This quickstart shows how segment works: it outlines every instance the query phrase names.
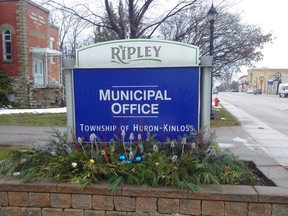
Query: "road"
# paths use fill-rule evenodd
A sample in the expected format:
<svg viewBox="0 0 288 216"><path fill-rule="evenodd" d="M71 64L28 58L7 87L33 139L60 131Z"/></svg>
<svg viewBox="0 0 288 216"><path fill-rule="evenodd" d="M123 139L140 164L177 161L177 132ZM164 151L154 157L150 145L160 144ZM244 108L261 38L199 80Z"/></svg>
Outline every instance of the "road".
<svg viewBox="0 0 288 216"><path fill-rule="evenodd" d="M66 128L57 128L43 127L21 126L0 126L0 146L8 146L21 147L36 148L40 146L42 146L48 143L49 139L51 136L54 129L58 130L62 132L66 131Z"/></svg>
<svg viewBox="0 0 288 216"><path fill-rule="evenodd" d="M221 104L221 100L222 100L231 104L260 120L283 134L288 135L288 98L281 98L276 95L268 95L264 94L260 95L256 95L239 92L219 92L219 94L213 97L217 96Z"/></svg>

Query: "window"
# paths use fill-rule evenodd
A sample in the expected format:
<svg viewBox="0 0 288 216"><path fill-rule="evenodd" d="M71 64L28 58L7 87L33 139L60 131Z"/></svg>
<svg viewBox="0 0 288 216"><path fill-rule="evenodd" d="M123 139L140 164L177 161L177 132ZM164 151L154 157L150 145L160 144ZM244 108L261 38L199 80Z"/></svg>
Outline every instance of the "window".
<svg viewBox="0 0 288 216"><path fill-rule="evenodd" d="M2 34L3 42L3 60L6 61L11 61L12 59L12 41L11 32L7 30L5 30L5 32L4 30Z"/></svg>
<svg viewBox="0 0 288 216"><path fill-rule="evenodd" d="M50 38L50 48L53 49L54 49L54 38ZM56 63L54 62L54 58L52 55L50 58L51 65L52 64Z"/></svg>

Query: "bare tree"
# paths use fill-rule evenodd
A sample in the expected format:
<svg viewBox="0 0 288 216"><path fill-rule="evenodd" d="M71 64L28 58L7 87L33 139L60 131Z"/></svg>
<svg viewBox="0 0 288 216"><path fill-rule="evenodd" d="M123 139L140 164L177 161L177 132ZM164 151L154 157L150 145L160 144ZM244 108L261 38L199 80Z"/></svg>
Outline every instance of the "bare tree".
<svg viewBox="0 0 288 216"><path fill-rule="evenodd" d="M70 5L66 5L55 0L43 0L49 5L74 18L71 20L72 28L68 28L73 35L74 44L70 42L72 50L84 43L75 43L80 33L84 31L82 27L93 26L94 42L99 42L107 40L131 38L144 38L161 37L159 38L183 42L199 46L201 55L206 55L209 51L209 23L207 19L207 13L211 5L199 0L179 0L172 6L166 10L159 10L164 5L156 5L160 2L156 0L103 0L93 1L99 4L95 7L85 3L81 3ZM234 73L240 71L241 66L249 66L263 58L261 51L265 44L272 41L272 34L263 34L260 28L252 25L242 24L240 15L229 13L230 0L215 0L218 13L215 23L214 42L214 63L213 76L216 77L230 76ZM64 23L70 22L70 19L63 18ZM83 36L86 45L88 39L82 35ZM67 31L62 32L67 34Z"/></svg>
<svg viewBox="0 0 288 216"><path fill-rule="evenodd" d="M67 57L75 58L76 54L76 49L84 45L88 45L94 42L93 38L92 40L90 38L94 36L91 33L93 28L91 28L91 24L72 14L64 10L54 9L52 7L51 12L51 23L55 25L59 26L59 46L60 50L64 53L64 56ZM45 2L44 5L46 4Z"/></svg>
<svg viewBox="0 0 288 216"><path fill-rule="evenodd" d="M111 0L103 0L105 5L93 7L87 4L83 3L68 5L55 0L44 0L46 4L58 9L63 10L87 22L96 27L104 28L114 32L118 39L133 38L151 38L163 22L179 13L194 4L199 4L197 0L179 0L169 11L162 13L162 14L155 10L157 0L117 0L119 1ZM154 12L158 12L157 17ZM92 10L96 8L96 11ZM153 12L154 16L152 17Z"/></svg>
<svg viewBox="0 0 288 216"><path fill-rule="evenodd" d="M233 74L240 71L240 66L252 66L253 62L257 62L263 58L261 51L266 43L272 42L272 33L264 34L262 33L261 28L254 25L241 24L241 19L239 14L233 14L226 12L224 6L217 7L218 15L215 22L214 41L214 62L213 77L220 77L227 76L227 73ZM203 5L200 7L194 8L190 7L190 11L186 11L166 21L161 27L161 31L164 39L179 41L199 46L202 55L208 55L209 51L209 43L210 37L209 26L209 22L207 19L207 14L209 7Z"/></svg>
<svg viewBox="0 0 288 216"><path fill-rule="evenodd" d="M66 45L68 45L70 51L69 54L70 57L75 58L76 56L76 49L80 48L80 47L94 43L93 36L91 33L87 32L87 30L85 29L89 28L90 23L84 22L79 17L75 17L77 18L73 20L72 24L73 24L69 34L67 38L67 42ZM82 40L79 40L79 38L82 38Z"/></svg>

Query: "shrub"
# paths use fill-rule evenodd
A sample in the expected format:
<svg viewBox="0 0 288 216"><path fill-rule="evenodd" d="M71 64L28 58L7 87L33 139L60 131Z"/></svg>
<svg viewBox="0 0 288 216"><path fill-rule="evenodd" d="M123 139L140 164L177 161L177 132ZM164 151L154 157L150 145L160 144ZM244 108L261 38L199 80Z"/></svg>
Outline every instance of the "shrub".
<svg viewBox="0 0 288 216"><path fill-rule="evenodd" d="M8 94L12 93L13 91L12 83L12 79L5 74L4 72L0 71L0 106L2 106L8 104L8 97L7 99Z"/></svg>
<svg viewBox="0 0 288 216"><path fill-rule="evenodd" d="M217 145L212 143L213 133L208 142L203 143L203 131L198 132L194 131L188 136L174 140L167 139L167 142L163 143L149 136L143 141L140 134L135 139L134 134L130 134L128 141L125 138L125 133L122 133L121 138L112 139L109 143L102 142L95 134L90 134L90 140L86 142L81 138L74 142L67 145L65 135L56 130L54 135L50 137L50 141L45 148L38 150L29 150L15 151L7 160L3 161L0 167L1 174L5 176L12 176L21 179L25 182L38 180L44 177L52 177L60 181L79 184L83 187L95 183L102 181L108 181L112 184L110 188L113 193L117 188L125 183L156 187L157 186L169 186L177 188L184 188L192 190L201 190L199 184L204 183L212 183L220 187L221 184L237 184L240 179L244 179L252 184L253 182L253 173L245 166L246 165L230 152L221 150Z"/></svg>

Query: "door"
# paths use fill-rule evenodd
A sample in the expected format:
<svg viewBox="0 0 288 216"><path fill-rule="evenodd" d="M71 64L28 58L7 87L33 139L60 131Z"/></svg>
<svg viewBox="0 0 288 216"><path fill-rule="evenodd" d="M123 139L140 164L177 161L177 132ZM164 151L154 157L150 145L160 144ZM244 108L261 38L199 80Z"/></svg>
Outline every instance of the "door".
<svg viewBox="0 0 288 216"><path fill-rule="evenodd" d="M33 71L34 85L39 86L44 85L44 78L43 63L43 59L39 58L34 58L33 61Z"/></svg>

